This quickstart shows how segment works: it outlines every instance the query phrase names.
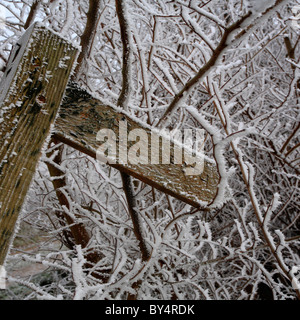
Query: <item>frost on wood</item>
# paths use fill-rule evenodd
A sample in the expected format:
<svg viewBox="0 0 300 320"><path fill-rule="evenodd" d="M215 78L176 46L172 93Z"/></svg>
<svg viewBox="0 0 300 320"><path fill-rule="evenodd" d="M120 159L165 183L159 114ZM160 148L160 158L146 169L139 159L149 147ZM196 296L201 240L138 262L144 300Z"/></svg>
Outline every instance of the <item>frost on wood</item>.
<svg viewBox="0 0 300 320"><path fill-rule="evenodd" d="M2 120L0 124L0 256L0 264L3 264L6 255L14 232L15 225L38 161L41 149L49 133L51 125L54 120L70 74L73 63L77 56L77 50L70 44L39 24L33 24L13 48L0 87L0 116ZM64 63L62 68L62 58Z"/></svg>
<svg viewBox="0 0 300 320"><path fill-rule="evenodd" d="M66 98L61 107L59 115L56 121L54 130L56 138L91 156L96 157L97 148L101 145L96 139L97 132L101 129L111 129L116 133L118 133L120 121L127 121L128 132L134 129L144 129L147 133L150 142L150 129L142 126L124 113L121 113L111 107L104 105L98 100L87 94L86 92L72 88L67 91ZM204 171L199 175L186 175L184 169L184 164L165 164L151 164L151 159L149 159L148 164L123 164L117 163L111 165L119 170L128 174L170 195L195 207L205 207L211 203L215 198L219 181L219 175L214 164L204 160ZM148 155L150 158L150 151Z"/></svg>
<svg viewBox="0 0 300 320"><path fill-rule="evenodd" d="M220 179L214 204L223 197L224 185L229 191L226 204L206 213L134 179L133 183L135 202L151 257L147 262L142 261L118 170L100 163L61 143L51 145L51 154L61 153L61 161L57 165L66 183L62 190L70 206L60 205L53 188L54 176L50 180L46 165L50 161L55 165L53 157L49 155L40 165L25 206L22 225L30 226L29 232L21 228L9 259L14 266L24 261L49 268L43 275L47 279L47 285L37 282L35 277L22 282L17 280L19 295L9 290L11 299L82 299L121 300L135 295L137 299L190 300L212 299L217 300L295 299L299 288L299 178L299 60L300 47L299 32L289 25L296 16L291 10L300 0L202 0L153 1L149 0L126 1L126 16L130 23L131 74L128 112L143 127L142 122L155 126L176 95L215 55L220 57L176 105L169 122L169 129L198 128L205 130L205 154L216 161ZM69 1L40 1L35 16L73 42L79 42L86 29L95 29L89 45L83 48L85 58L76 80L102 102L95 109L99 111L102 105L116 106L122 87L122 43L115 1ZM7 57L7 47L20 31L33 1L1 0L16 15L14 20L10 19L5 41L0 41L3 58ZM88 246L78 246L74 243L67 243L67 224L62 221L62 214L72 217L75 223L82 224L91 237ZM46 231L37 248L24 252L19 245L19 240L32 243L34 231L38 233L41 229ZM100 2L97 22L90 28L88 22L89 4ZM91 251L104 256L94 267L83 264L83 258ZM97 117L78 98L82 122L86 129L87 117ZM219 46L227 29L251 12L250 16L232 32L223 46ZM75 143L79 130L73 128L63 137ZM8 282L11 287L11 278L22 276L22 272L12 274L7 260ZM76 109L72 105L68 111L66 103L62 115L67 119ZM103 281L93 276L95 270L103 275ZM23 285L32 290L29 294L22 289Z"/></svg>

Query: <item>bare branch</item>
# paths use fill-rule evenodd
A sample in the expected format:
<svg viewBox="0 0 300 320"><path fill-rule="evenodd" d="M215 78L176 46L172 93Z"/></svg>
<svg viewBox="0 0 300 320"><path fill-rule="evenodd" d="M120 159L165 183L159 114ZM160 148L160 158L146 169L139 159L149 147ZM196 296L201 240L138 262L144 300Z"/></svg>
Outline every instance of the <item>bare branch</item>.
<svg viewBox="0 0 300 320"><path fill-rule="evenodd" d="M186 83L179 93L177 93L167 109L163 115L160 119L157 125L158 126L166 125L165 121L166 117L172 113L175 109L186 93L207 74L216 63L220 57L228 47L227 41L230 35L240 27L241 25L251 14L248 14L242 18L226 29L219 44L216 49L215 49L211 58L197 73L191 80Z"/></svg>
<svg viewBox="0 0 300 320"><path fill-rule="evenodd" d="M119 22L120 28L121 39L123 48L122 65L122 87L121 92L118 99L117 105L127 110L127 106L128 100L130 93L130 76L131 72L130 61L131 54L130 43L130 30L129 26L125 12L125 1L121 0L116 0L116 10Z"/></svg>
<svg viewBox="0 0 300 320"><path fill-rule="evenodd" d="M215 65L221 56L231 47L248 34L250 34L257 25L273 12L275 8L277 8L281 6L287 2L286 0L277 0L275 4L267 9L258 17L253 13L251 11L227 28L225 30L217 48L214 51L210 59L198 72L190 81L186 83L184 87L177 93L165 112L156 125L161 127L167 125L166 117L170 115L175 111L178 106L178 103L184 98L185 94L209 72ZM228 41L234 32L238 30L249 18L251 22L241 31L228 43ZM255 20L251 21L253 17Z"/></svg>
<svg viewBox="0 0 300 320"><path fill-rule="evenodd" d="M122 180L123 184L123 187L126 197L128 205L128 209L133 225L134 234L139 242L139 245L142 256L142 261L146 261L150 258L150 253L143 235L142 227L140 219L138 213L135 208L136 208L136 204L135 202L132 184L131 179L131 177L125 173L121 173Z"/></svg>
<svg viewBox="0 0 300 320"><path fill-rule="evenodd" d="M90 44L96 31L98 14L99 14L100 0L89 0L89 9L87 13L87 20L84 32L81 36L80 41L80 45L82 49L78 57L77 61L77 65L74 71L74 75L73 79L74 81L77 77L78 79L78 74L82 66L83 62L87 57L87 55L90 49Z"/></svg>
<svg viewBox="0 0 300 320"><path fill-rule="evenodd" d="M39 6L40 1L39 0L35 0L37 1L34 1L32 5L28 16L26 21L24 25L24 29L26 29L33 23L36 13L38 12Z"/></svg>

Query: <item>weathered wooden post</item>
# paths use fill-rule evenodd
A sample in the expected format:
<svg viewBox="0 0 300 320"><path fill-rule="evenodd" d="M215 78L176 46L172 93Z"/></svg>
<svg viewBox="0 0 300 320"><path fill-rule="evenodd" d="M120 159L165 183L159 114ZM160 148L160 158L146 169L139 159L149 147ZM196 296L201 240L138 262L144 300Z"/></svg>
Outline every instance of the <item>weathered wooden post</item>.
<svg viewBox="0 0 300 320"><path fill-rule="evenodd" d="M73 64L77 57L78 49L57 35L41 25L37 23L30 27L16 44L12 50L4 76L0 85L0 266L3 264L12 240L17 219L33 176L43 147L55 118L71 73Z"/></svg>
<svg viewBox="0 0 300 320"><path fill-rule="evenodd" d="M34 24L26 32L13 49L4 75L0 87L0 267L4 262L14 233L16 222L38 162L42 148L49 134L51 126L55 122L52 132L54 138L96 158L99 142L97 138L98 131L102 129L112 129L120 141L120 123L126 123L126 130L142 129L146 136L146 141L152 141L152 128L146 127L119 110L105 105L78 87L70 84L63 104L60 106L71 71L78 52L76 48L51 31L38 24ZM118 162L109 164L123 173L134 177L170 195L195 207L203 207L212 202L216 195L219 181L219 176L215 165L205 160L201 174L189 176L185 174L185 164L172 162L167 164L152 163L150 158L146 164L135 164ZM154 153L162 155L161 145L154 147L151 143L149 157ZM175 145L171 143L170 147L174 156ZM129 145L126 145L121 152L127 153ZM59 117L56 116L59 109Z"/></svg>

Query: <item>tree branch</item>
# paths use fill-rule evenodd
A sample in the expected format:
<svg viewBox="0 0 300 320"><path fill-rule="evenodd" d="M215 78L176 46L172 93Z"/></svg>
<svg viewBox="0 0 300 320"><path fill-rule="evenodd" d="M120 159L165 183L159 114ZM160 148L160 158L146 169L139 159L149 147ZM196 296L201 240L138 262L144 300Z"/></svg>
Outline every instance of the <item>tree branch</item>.
<svg viewBox="0 0 300 320"><path fill-rule="evenodd" d="M268 8L257 17L251 11L227 28L225 30L221 40L218 46L214 51L212 56L208 62L204 65L192 79L185 84L185 85L175 96L165 112L156 125L162 127L168 125L167 116L169 116L175 111L178 106L179 102L183 99L186 93L196 84L203 79L206 74L214 67L221 56L225 53L228 48L230 48L253 30L262 21L276 9L288 2L287 0L277 0L274 5ZM243 25L248 18L251 20L243 30L241 31L229 42L228 41L231 35Z"/></svg>
<svg viewBox="0 0 300 320"><path fill-rule="evenodd" d="M139 242L139 245L142 256L142 261L147 261L150 257L150 253L147 246L146 242L144 238L142 228L138 214L139 213L135 210L136 204L134 197L132 184L131 179L131 178L128 174L121 172L120 172L122 179L123 184L123 188L125 193L128 205L128 209L133 225L134 234Z"/></svg>
<svg viewBox="0 0 300 320"><path fill-rule="evenodd" d="M24 25L24 29L26 30L33 22L36 14L39 8L39 2L41 1L37 0L35 1L34 1L32 5L28 16L26 21Z"/></svg>
<svg viewBox="0 0 300 320"><path fill-rule="evenodd" d="M121 39L123 48L122 65L122 88L117 102L117 106L119 106L127 110L127 105L130 92L130 75L131 71L130 64L130 58L131 54L130 45L130 30L127 19L125 13L124 4L124 0L116 0L116 10L119 22L120 28Z"/></svg>
<svg viewBox="0 0 300 320"><path fill-rule="evenodd" d="M87 20L84 32L81 36L80 43L82 50L79 55L77 61L77 65L74 71L74 75L73 80L77 78L83 62L86 58L89 51L91 42L93 38L94 32L96 31L97 25L97 19L99 11L100 4L100 0L89 0L89 9L87 13Z"/></svg>
<svg viewBox="0 0 300 320"><path fill-rule="evenodd" d="M57 211L55 213L60 220L60 223L68 225L70 232L65 230L63 234L65 244L72 249L74 249L74 245L80 245L83 249L87 247L90 241L90 236L87 231L85 227L82 223L77 223L66 213L61 213ZM49 172L51 177L53 177L52 182L56 195L61 207L66 207L69 211L70 207L70 204L68 199L62 190L67 186L65 177L64 172L54 165L49 162L46 162ZM86 267L89 268L93 267L101 258L102 254L93 250L87 252L85 257L87 261L86 263ZM60 165L62 160L62 147L59 147L58 152L55 156L53 160L56 164ZM99 275L97 271L92 274L97 278L105 281L107 280L103 275ZM58 144L58 140L52 139L52 143ZM48 157L52 155L55 152L53 151L47 154Z"/></svg>
<svg viewBox="0 0 300 320"><path fill-rule="evenodd" d="M167 125L165 120L167 116L174 112L180 100L181 101L185 94L187 92L207 74L216 63L225 50L228 46L227 41L232 32L238 29L241 25L251 14L248 14L228 28L225 31L221 40L219 44L214 51L212 56L208 62L202 67L192 79L185 84L181 90L177 93L167 109L157 124L157 126L162 126L162 124Z"/></svg>

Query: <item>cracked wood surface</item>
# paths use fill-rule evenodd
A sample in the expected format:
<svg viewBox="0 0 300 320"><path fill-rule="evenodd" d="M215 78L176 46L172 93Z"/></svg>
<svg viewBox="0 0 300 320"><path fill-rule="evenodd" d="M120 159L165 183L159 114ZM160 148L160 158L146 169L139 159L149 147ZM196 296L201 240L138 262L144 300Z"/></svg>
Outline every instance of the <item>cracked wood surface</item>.
<svg viewBox="0 0 300 320"><path fill-rule="evenodd" d="M92 157L96 158L96 153L101 143L96 140L96 135L99 130L104 128L111 129L118 135L119 122L127 120L128 130L137 129L142 129L146 130L150 140L150 129L143 126L123 113L119 112L115 109L105 105L82 90L73 88L67 90L66 96L63 102L58 116L55 123L54 134L55 138L71 146ZM204 161L204 169L202 174L189 176L184 173L184 166L180 164L140 164L136 165L128 164L121 164L117 162L118 163L109 165L136 178L170 195L195 207L205 207L213 200L216 195L219 181L219 176L214 164ZM171 150L173 150L172 143Z"/></svg>

